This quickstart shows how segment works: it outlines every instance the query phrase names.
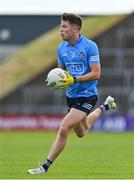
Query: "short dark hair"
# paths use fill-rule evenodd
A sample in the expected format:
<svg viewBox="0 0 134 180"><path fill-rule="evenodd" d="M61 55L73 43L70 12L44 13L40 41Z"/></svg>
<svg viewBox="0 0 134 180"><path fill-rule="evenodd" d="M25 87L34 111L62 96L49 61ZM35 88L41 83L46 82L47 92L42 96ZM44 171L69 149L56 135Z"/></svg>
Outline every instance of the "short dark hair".
<svg viewBox="0 0 134 180"><path fill-rule="evenodd" d="M81 29L82 25L82 17L78 15L70 13L63 13L62 17L61 15L61 20L65 21L69 21L71 23L69 24L74 24L78 26L79 30Z"/></svg>

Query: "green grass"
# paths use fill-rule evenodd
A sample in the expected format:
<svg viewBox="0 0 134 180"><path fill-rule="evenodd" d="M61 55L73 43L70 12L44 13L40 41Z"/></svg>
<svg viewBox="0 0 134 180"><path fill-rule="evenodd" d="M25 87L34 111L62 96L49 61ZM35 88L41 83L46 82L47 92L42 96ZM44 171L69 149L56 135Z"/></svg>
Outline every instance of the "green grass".
<svg viewBox="0 0 134 180"><path fill-rule="evenodd" d="M67 145L64 151L57 159L52 166L47 174L43 175L36 175L32 176L27 174L26 171L29 168L37 167L39 162L43 162L47 156L48 151L51 144L56 137L56 133L46 132L0 132L0 179L78 179L122 179L120 178L134 179L134 133L91 133L83 138L77 138L74 134L70 134Z"/></svg>

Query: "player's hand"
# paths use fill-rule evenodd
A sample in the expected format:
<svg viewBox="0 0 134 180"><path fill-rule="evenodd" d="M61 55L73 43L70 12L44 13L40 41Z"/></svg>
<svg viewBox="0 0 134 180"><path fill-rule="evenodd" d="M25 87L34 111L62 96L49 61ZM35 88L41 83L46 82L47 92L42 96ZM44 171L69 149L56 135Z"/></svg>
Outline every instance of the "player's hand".
<svg viewBox="0 0 134 180"><path fill-rule="evenodd" d="M62 80L59 81L63 83L63 84L58 86L58 89L64 89L68 87L70 85L75 83L77 79L75 78L66 71L64 69L64 71L67 76L68 77Z"/></svg>

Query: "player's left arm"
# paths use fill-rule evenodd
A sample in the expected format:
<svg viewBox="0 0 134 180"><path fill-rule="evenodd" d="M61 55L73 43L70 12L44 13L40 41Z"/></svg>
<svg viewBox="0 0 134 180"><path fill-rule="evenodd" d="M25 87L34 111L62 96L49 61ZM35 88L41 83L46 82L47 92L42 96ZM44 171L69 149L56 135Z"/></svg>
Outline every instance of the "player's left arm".
<svg viewBox="0 0 134 180"><path fill-rule="evenodd" d="M88 61L90 70L90 72L84 75L77 78L78 80L78 82L89 81L94 80L98 80L100 77L101 70L100 61L99 50L97 44L94 42L92 42L89 47L89 51L87 53L88 57Z"/></svg>
<svg viewBox="0 0 134 180"><path fill-rule="evenodd" d="M89 64L91 70L92 71L82 76L78 77L77 76L77 81L80 82L86 81L97 80L100 78L101 71L101 67L99 62L98 64Z"/></svg>
<svg viewBox="0 0 134 180"><path fill-rule="evenodd" d="M72 77L66 70L65 72L68 78L68 79L62 81L68 84L72 84L76 82L81 82L94 80L98 80L100 78L101 68L100 63L98 64L89 64L91 70L92 71L84 75L77 77L78 78ZM58 67L64 69L64 65L60 65L62 64L58 65ZM68 83L66 82L69 81Z"/></svg>

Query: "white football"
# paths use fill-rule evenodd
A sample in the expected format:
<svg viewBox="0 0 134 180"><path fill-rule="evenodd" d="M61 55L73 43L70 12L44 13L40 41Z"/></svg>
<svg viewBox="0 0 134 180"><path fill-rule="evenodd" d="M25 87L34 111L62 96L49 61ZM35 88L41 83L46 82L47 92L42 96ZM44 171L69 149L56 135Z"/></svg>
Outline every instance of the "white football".
<svg viewBox="0 0 134 180"><path fill-rule="evenodd" d="M47 84L49 87L53 89L54 88L57 86L64 84L63 83L59 81L64 79L68 77L67 76L64 71L63 69L59 68L55 68L53 69L48 73L47 78Z"/></svg>

